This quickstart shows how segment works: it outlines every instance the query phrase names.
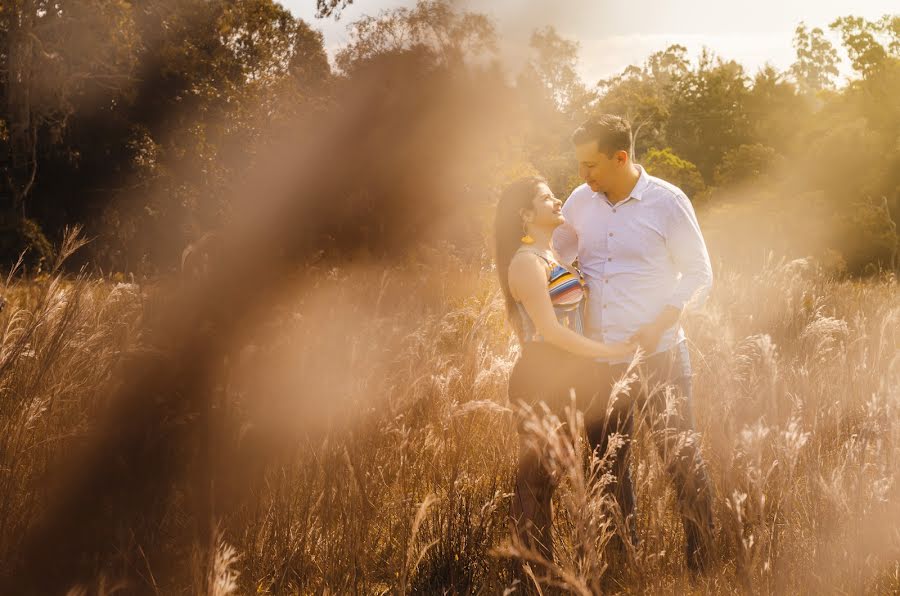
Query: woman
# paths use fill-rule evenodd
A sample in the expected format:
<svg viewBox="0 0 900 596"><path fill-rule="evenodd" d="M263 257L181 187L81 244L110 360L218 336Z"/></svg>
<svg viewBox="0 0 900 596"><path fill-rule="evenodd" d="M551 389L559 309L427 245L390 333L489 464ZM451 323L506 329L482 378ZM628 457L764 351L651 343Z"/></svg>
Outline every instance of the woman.
<svg viewBox="0 0 900 596"><path fill-rule="evenodd" d="M557 199L542 178L529 177L518 180L505 189L498 204L495 231L497 270L509 317L522 345L521 354L512 371L509 384L510 400L533 404L542 401L560 415L574 389L579 407L584 408L601 385L602 368L592 359L625 357L635 350L631 344L610 345L594 341L582 335L584 306L587 290L577 270L568 270L560 265L550 249L552 232L565 221L560 212L562 203ZM518 538L526 545L536 549L548 560L552 559L552 521L551 500L554 484L542 461L539 448L526 438L520 423L519 430L519 459L512 513Z"/></svg>

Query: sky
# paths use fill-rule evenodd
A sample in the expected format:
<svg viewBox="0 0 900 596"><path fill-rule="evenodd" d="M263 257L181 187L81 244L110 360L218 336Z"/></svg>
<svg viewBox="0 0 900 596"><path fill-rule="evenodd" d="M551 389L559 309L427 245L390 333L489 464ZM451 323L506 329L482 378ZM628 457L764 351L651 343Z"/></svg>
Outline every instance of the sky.
<svg viewBox="0 0 900 596"><path fill-rule="evenodd" d="M536 29L552 24L562 36L580 42L579 72L586 83L591 84L618 73L630 64L640 64L652 53L675 43L686 46L691 56L696 57L704 46L723 58L738 60L751 75L768 62L783 71L795 58L792 42L794 29L802 21L810 27L820 27L827 32L829 23L839 16L852 15L873 19L898 12L896 0L754 0L750 3L724 0L486 0L456 0L460 8L489 15L493 19L501 41L501 55L513 69L527 61L529 36ZM385 9L415 5L415 0L356 0L336 19L315 19L315 0L280 0L294 15L302 18L324 34L326 47L331 55L348 40L346 26L366 13L374 15ZM846 60L841 73L848 76L851 72ZM836 47L840 39L829 33Z"/></svg>

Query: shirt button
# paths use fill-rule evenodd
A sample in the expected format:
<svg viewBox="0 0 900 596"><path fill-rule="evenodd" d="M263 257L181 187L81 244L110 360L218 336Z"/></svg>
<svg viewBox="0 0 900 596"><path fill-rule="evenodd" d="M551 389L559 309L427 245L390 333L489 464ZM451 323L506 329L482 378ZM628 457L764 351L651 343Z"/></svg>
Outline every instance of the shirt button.
<svg viewBox="0 0 900 596"><path fill-rule="evenodd" d="M615 236L614 235L614 233L610 232L609 235L611 237Z"/></svg>
<svg viewBox="0 0 900 596"><path fill-rule="evenodd" d="M612 257L608 257L607 261L611 261L613 260Z"/></svg>
<svg viewBox="0 0 900 596"><path fill-rule="evenodd" d="M616 209L614 207L612 210L612 213L616 213Z"/></svg>
<svg viewBox="0 0 900 596"><path fill-rule="evenodd" d="M604 281L605 284L608 284L609 282L608 278L607 280L606 278Z"/></svg>

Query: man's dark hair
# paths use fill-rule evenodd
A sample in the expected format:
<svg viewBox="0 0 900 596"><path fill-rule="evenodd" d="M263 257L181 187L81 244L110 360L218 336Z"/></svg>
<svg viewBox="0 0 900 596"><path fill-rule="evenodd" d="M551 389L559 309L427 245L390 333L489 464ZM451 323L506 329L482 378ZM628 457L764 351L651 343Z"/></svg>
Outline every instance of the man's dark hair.
<svg viewBox="0 0 900 596"><path fill-rule="evenodd" d="M632 136L630 124L624 118L610 114L603 114L592 118L582 124L573 134L572 139L574 144L581 145L596 141L599 150L610 157L618 151L623 149L630 156L632 152Z"/></svg>

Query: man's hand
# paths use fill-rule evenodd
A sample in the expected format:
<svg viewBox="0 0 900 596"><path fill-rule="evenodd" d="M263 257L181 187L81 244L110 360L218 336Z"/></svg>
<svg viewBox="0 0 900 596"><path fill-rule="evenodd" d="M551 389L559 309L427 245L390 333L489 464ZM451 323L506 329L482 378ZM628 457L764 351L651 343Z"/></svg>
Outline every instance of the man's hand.
<svg viewBox="0 0 900 596"><path fill-rule="evenodd" d="M681 314L681 310L672 306L667 306L654 321L642 327L631 337L629 341L637 343L648 354L654 354L664 333L678 322Z"/></svg>
<svg viewBox="0 0 900 596"><path fill-rule="evenodd" d="M601 357L614 359L627 358L632 357L638 346L636 342L631 341L612 344L607 344L607 349L606 353L602 354Z"/></svg>
<svg viewBox="0 0 900 596"><path fill-rule="evenodd" d="M647 354L651 354L655 353L657 347L666 329L655 322L642 327L630 338L629 342L637 343Z"/></svg>

